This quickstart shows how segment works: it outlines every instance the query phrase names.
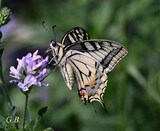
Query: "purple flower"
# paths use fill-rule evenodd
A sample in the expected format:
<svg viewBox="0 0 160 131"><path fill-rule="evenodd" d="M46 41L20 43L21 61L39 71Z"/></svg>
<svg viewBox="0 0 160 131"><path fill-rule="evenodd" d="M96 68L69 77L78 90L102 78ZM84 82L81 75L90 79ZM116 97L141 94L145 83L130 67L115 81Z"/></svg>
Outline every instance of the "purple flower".
<svg viewBox="0 0 160 131"><path fill-rule="evenodd" d="M47 56L44 60L42 57L43 56L38 55L38 50L34 52L33 55L30 53L29 53L21 59L17 59L18 63L17 68L16 68L12 66L10 68L10 76L16 79L12 80L10 80L10 83L16 83L21 90L25 92L26 91L28 91L30 87L34 85L39 86L48 86L48 84L47 82L43 82L43 80L49 73L49 71L46 67L48 63L48 58Z"/></svg>

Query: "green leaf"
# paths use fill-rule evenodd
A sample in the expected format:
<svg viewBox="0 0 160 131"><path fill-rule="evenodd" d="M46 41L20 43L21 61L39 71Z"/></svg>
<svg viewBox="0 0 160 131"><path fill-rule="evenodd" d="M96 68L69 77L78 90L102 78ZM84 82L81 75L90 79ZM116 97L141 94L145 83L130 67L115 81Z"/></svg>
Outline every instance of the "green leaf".
<svg viewBox="0 0 160 131"><path fill-rule="evenodd" d="M15 117L15 115L17 111L17 110L16 106L13 106L10 111L9 114L9 115L13 117L14 115Z"/></svg>
<svg viewBox="0 0 160 131"><path fill-rule="evenodd" d="M30 127L32 131L36 126L36 122L35 124L36 119L33 119L30 123Z"/></svg>
<svg viewBox="0 0 160 131"><path fill-rule="evenodd" d="M8 131L17 131L17 129L13 127L12 127L8 129L6 130Z"/></svg>
<svg viewBox="0 0 160 131"><path fill-rule="evenodd" d="M48 108L47 106L42 108L38 111L38 115L41 117L43 117L43 116L46 112Z"/></svg>
<svg viewBox="0 0 160 131"><path fill-rule="evenodd" d="M45 107L41 108L38 112L38 113L35 118L35 119L30 122L30 126L31 130L35 130L36 127L39 121L43 116L46 112L48 108L46 105Z"/></svg>
<svg viewBox="0 0 160 131"><path fill-rule="evenodd" d="M0 113L0 128L1 126L0 131L1 131L1 130L6 128L7 126L6 120Z"/></svg>
<svg viewBox="0 0 160 131"><path fill-rule="evenodd" d="M55 131L50 127L47 128L42 131Z"/></svg>

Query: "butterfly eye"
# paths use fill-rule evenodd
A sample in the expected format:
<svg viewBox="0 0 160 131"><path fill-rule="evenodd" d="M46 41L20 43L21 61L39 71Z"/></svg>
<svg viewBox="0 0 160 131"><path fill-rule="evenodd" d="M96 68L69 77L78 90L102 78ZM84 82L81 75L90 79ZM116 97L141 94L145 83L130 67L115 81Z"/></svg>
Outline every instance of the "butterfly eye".
<svg viewBox="0 0 160 131"><path fill-rule="evenodd" d="M52 40L51 43L52 47L56 47L57 43L56 42Z"/></svg>

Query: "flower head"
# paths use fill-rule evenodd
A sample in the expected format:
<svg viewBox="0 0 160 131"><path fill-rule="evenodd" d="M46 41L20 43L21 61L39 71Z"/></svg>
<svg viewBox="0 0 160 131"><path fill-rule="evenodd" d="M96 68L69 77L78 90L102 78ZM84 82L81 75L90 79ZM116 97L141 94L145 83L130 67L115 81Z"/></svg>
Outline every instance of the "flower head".
<svg viewBox="0 0 160 131"><path fill-rule="evenodd" d="M1 9L0 12L0 26L7 24L9 20L9 16L11 15L11 12L9 8L5 7Z"/></svg>
<svg viewBox="0 0 160 131"><path fill-rule="evenodd" d="M16 68L12 66L10 68L10 76L16 79L12 80L10 80L10 83L16 83L21 90L24 91L28 91L29 89L32 85L41 86L48 86L48 84L47 82L43 82L43 80L47 75L49 72L49 71L46 67L48 63L48 57L45 58L45 60L42 56L38 55L38 50L34 52L33 55L30 53L29 53L21 59L17 59L18 63L17 68Z"/></svg>

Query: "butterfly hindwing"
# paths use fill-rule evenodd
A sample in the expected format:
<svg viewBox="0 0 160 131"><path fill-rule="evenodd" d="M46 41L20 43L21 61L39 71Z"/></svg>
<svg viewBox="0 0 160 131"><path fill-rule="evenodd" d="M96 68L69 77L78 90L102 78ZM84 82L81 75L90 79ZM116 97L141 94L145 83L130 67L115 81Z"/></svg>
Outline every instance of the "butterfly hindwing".
<svg viewBox="0 0 160 131"><path fill-rule="evenodd" d="M74 81L74 77L72 68L70 64L66 61L64 63L60 65L60 69L63 77L69 89L72 90L73 83Z"/></svg>
<svg viewBox="0 0 160 131"><path fill-rule="evenodd" d="M86 54L78 51L72 50L71 50L66 53L66 58L62 58L64 59L61 61L66 61L71 67L73 71L78 84L78 91L81 99L85 101L86 102L99 101L101 104L102 102L102 97L105 91L106 86L107 82L107 76L103 68L100 63L89 55Z"/></svg>

